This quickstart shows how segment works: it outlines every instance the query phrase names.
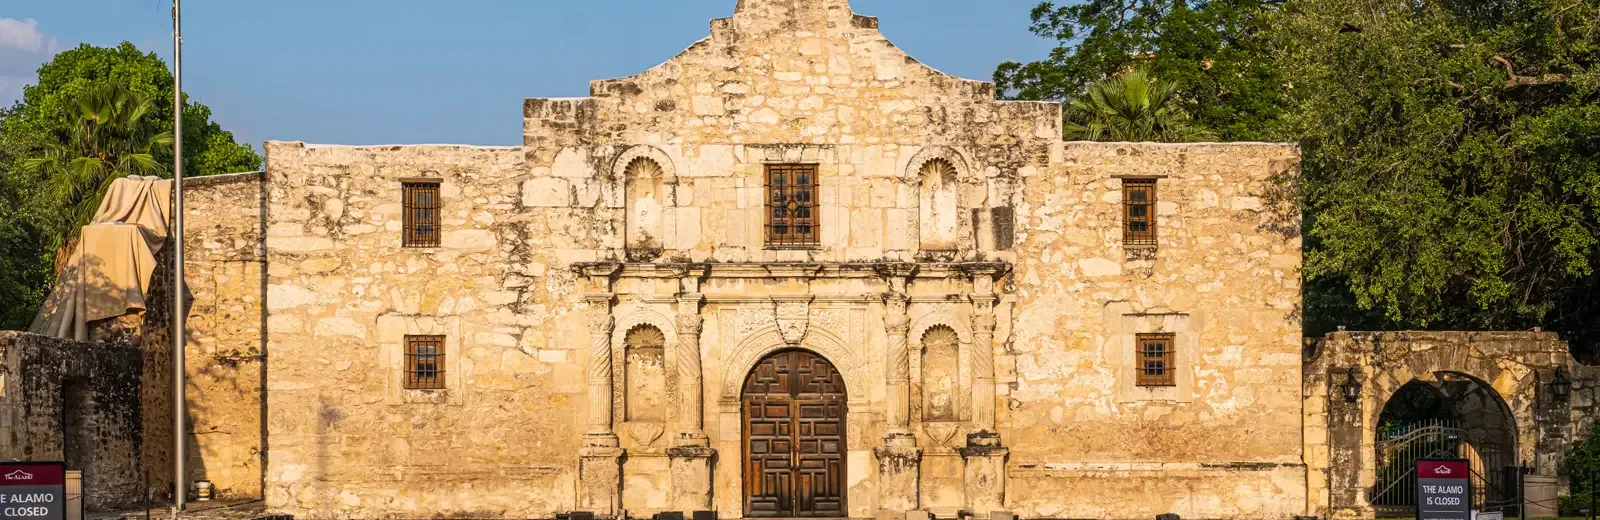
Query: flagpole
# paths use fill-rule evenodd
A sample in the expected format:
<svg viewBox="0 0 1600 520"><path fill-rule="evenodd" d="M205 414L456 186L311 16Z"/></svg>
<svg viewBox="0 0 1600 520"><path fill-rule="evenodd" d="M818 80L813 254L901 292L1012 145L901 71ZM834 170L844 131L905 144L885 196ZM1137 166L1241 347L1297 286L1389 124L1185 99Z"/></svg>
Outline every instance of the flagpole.
<svg viewBox="0 0 1600 520"><path fill-rule="evenodd" d="M181 13L180 0L173 0L174 44L174 97L173 101L174 121L174 235L174 295L173 328L174 415L173 426L174 444L173 451L174 471L173 480L174 500L173 511L174 517L185 509L186 497L186 420L185 353L186 317L184 273L185 262L183 184L183 117Z"/></svg>

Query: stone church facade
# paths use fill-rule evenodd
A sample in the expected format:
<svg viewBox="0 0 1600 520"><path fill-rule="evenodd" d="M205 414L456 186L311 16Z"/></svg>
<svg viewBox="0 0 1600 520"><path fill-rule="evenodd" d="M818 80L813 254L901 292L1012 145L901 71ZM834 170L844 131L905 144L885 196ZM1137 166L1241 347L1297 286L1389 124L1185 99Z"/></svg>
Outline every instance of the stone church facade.
<svg viewBox="0 0 1600 520"><path fill-rule="evenodd" d="M997 101L993 84L945 76L888 43L874 18L853 14L844 0L742 0L731 18L711 21L711 34L667 62L632 77L592 82L590 98L526 100L523 147L331 146L272 141L264 174L217 178L189 189L190 280L196 299L191 365L259 347L267 370L227 372L220 367L192 377L193 445L220 491L263 495L269 507L305 517L548 516L572 510L640 516L662 511L717 510L723 517L881 517L921 509L943 517L1000 511L1045 518L1148 518L1168 511L1190 518L1284 518L1307 513L1308 475L1302 452L1299 211L1271 205L1274 188L1298 173L1298 150L1290 144L1063 143L1058 103ZM260 434L260 447L206 432L211 423Z"/></svg>

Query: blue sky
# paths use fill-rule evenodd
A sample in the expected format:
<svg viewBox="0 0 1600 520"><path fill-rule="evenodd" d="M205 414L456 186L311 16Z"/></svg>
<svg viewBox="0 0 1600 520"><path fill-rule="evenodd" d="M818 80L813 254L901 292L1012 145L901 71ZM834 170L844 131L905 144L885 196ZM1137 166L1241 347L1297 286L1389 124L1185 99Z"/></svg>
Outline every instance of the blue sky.
<svg viewBox="0 0 1600 520"><path fill-rule="evenodd" d="M215 120L258 149L265 139L347 144L453 143L488 145L520 145L522 98L587 96L588 80L630 75L666 60L708 33L708 20L731 15L736 0L189 0L184 3L185 90L195 99L212 107ZM1028 12L1039 0L852 0L855 12L879 17L882 31L895 43L934 68L963 77L987 80L999 62L1036 60L1046 56L1053 44L1028 33ZM0 0L0 102L9 105L35 77L34 71L55 52L85 42L105 46L126 40L171 62L170 0Z"/></svg>

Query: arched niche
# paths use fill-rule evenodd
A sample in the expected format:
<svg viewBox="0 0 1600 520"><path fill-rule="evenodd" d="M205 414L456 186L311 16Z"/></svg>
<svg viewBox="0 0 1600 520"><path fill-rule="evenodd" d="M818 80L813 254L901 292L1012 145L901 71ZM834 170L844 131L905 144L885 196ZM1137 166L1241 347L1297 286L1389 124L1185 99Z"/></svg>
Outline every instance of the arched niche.
<svg viewBox="0 0 1600 520"><path fill-rule="evenodd" d="M676 173L668 156L655 147L641 145L630 148L618 157L615 163L614 177L621 180L622 194L624 244L630 261L647 261L655 258L666 247L669 216L669 209L673 204L672 188L676 183Z"/></svg>
<svg viewBox="0 0 1600 520"><path fill-rule="evenodd" d="M972 202L964 195L963 184L974 181L967 162L955 151L946 147L928 147L918 152L908 163L905 178L916 186L917 206L913 224L907 227L916 231L918 249L925 252L952 251L970 247L975 234L971 208Z"/></svg>

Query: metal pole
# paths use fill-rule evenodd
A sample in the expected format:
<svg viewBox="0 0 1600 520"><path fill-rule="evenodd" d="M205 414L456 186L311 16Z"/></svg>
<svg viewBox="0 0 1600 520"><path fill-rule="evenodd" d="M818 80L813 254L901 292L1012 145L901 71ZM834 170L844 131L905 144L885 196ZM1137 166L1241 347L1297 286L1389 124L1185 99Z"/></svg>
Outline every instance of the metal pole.
<svg viewBox="0 0 1600 520"><path fill-rule="evenodd" d="M186 311L184 293L184 232L182 119L183 111L181 32L181 0L173 0L174 44L174 200L173 204L174 222L174 300L173 323L174 417L173 481L174 487L174 516L184 510L186 496L185 475L186 471L185 362Z"/></svg>

